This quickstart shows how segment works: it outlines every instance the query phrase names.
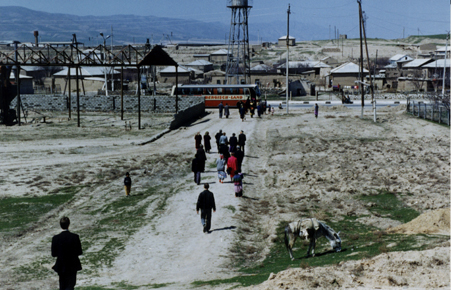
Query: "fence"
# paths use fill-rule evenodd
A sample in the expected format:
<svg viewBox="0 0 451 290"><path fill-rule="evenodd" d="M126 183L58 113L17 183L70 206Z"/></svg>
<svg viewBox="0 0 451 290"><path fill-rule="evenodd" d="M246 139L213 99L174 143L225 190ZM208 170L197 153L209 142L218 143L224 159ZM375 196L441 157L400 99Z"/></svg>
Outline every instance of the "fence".
<svg viewBox="0 0 451 290"><path fill-rule="evenodd" d="M423 102L418 102L412 101L408 98L407 105L407 112L411 114L420 118L431 120L435 122L446 124L449 126L450 124L450 110L444 106L433 104L427 104Z"/></svg>
<svg viewBox="0 0 451 290"><path fill-rule="evenodd" d="M63 95L42 95L35 94L31 95L21 95L21 99L23 110L39 110L62 111L67 111L69 106L69 100L67 96ZM107 96L103 95L89 96L82 95L80 98L80 109L84 111L95 111L106 112L111 111L120 112L121 108L121 96ZM141 96L140 105L141 111L145 112L166 113L175 113L175 97L167 96ZM204 103L204 97L191 96L189 97L179 97L177 105L179 110L185 110L200 103ZM124 111L129 112L138 112L138 97L134 95L126 95L124 98ZM77 101L75 96L71 97L71 108L74 112L77 108ZM17 102L17 97L11 103L11 109L16 108Z"/></svg>

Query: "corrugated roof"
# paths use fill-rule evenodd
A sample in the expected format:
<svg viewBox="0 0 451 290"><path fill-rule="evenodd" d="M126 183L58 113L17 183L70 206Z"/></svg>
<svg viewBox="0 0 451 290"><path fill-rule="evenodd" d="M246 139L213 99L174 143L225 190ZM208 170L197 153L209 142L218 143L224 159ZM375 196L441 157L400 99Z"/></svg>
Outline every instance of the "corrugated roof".
<svg viewBox="0 0 451 290"><path fill-rule="evenodd" d="M259 64L255 66L250 69L252 71L268 71L272 69L272 67L264 64Z"/></svg>
<svg viewBox="0 0 451 290"><path fill-rule="evenodd" d="M421 66L427 63L432 61L432 59L415 59L410 62L404 65L403 64L403 68L416 68Z"/></svg>
<svg viewBox="0 0 451 290"><path fill-rule="evenodd" d="M430 63L424 65L421 67L430 68L441 68L443 69L445 65L448 68L450 66L450 62L449 59L446 59L446 65L444 59L440 59L435 61L434 61Z"/></svg>
<svg viewBox="0 0 451 290"><path fill-rule="evenodd" d="M388 60L392 62L396 62L409 61L413 59L413 58L408 55L404 54L397 54L395 55Z"/></svg>
<svg viewBox="0 0 451 290"><path fill-rule="evenodd" d="M111 68L107 67L81 67L81 74L79 70L79 75L85 77L100 76L104 75L106 70L106 74L111 74ZM61 71L54 74L54 76L67 76L68 69L66 68ZM72 77L76 75L76 68L71 68L70 72L71 76ZM114 74L119 74L120 72L116 70L114 70Z"/></svg>
<svg viewBox="0 0 451 290"><path fill-rule="evenodd" d="M225 49L220 49L220 50L213 52L212 55L224 55L231 54Z"/></svg>
<svg viewBox="0 0 451 290"><path fill-rule="evenodd" d="M326 68L330 67L330 66L320 61L313 61L307 60L305 61L289 61L289 68L299 68L303 67L308 68ZM284 63L278 66L279 69L286 68L286 63Z"/></svg>
<svg viewBox="0 0 451 290"><path fill-rule="evenodd" d="M451 46L445 47L447 46L442 46L444 47L440 47L435 50L437 52L445 52L445 50L449 51L451 50Z"/></svg>
<svg viewBox="0 0 451 290"><path fill-rule="evenodd" d="M337 74L338 73L359 73L360 69L358 65L354 63L350 62L343 64L340 66L334 69L332 69L330 73L332 74L333 73ZM367 71L364 67L363 71L364 73L368 73L368 69Z"/></svg>
<svg viewBox="0 0 451 290"><path fill-rule="evenodd" d="M192 68L188 68L183 66L178 66L178 73L186 73L191 71L195 71L199 72L199 71ZM161 72L166 73L175 73L176 71L176 70L175 66L169 66L160 71L161 74Z"/></svg>
<svg viewBox="0 0 451 290"><path fill-rule="evenodd" d="M279 40L286 40L287 36L287 35L280 37ZM289 36L289 39L292 39L290 40L295 39L295 37Z"/></svg>
<svg viewBox="0 0 451 290"><path fill-rule="evenodd" d="M188 64L189 65L193 65L191 66L198 65L212 65L212 63L208 61L204 60L197 60L195 61L194 61Z"/></svg>

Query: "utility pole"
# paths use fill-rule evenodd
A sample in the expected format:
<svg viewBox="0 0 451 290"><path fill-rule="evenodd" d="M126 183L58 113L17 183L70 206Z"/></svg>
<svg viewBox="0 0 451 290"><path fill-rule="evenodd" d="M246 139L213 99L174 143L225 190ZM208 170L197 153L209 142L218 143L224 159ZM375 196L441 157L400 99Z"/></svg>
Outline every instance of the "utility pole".
<svg viewBox="0 0 451 290"><path fill-rule="evenodd" d="M289 15L291 14L290 9L290 4L288 4L287 17L287 35L286 42L287 48L286 67L286 112L288 115L289 111L289 102L288 98L289 92L289 44L290 46L289 39Z"/></svg>
<svg viewBox="0 0 451 290"><path fill-rule="evenodd" d="M445 87L446 69L446 65L448 50L447 52L448 45L448 41L450 33L447 34L445 49L444 66L442 82L442 99L445 95ZM450 73L451 75L451 72Z"/></svg>
<svg viewBox="0 0 451 290"><path fill-rule="evenodd" d="M359 20L360 40L360 59L359 64L361 73L360 74L360 79L361 99L361 117L363 120L364 106L364 98L363 79L364 81L363 73L364 75L363 66L363 53L362 24L362 15L361 4L361 0L356 0L359 5Z"/></svg>
<svg viewBox="0 0 451 290"><path fill-rule="evenodd" d="M362 23L361 23L364 36L365 46L367 61L368 68L369 74L370 85L372 100L373 109L374 121L375 122L377 121L376 110L376 102L374 98L374 92L373 81L371 75L370 63L368 49L366 37L365 22L363 19ZM363 71L363 66L362 68L362 73Z"/></svg>

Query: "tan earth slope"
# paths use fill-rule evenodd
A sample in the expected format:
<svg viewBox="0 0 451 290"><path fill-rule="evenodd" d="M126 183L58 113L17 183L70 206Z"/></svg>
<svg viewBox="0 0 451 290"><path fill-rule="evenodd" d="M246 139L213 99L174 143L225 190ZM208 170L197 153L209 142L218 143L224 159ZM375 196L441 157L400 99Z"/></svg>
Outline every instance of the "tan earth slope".
<svg viewBox="0 0 451 290"><path fill-rule="evenodd" d="M450 208L445 208L426 212L422 214L408 223L400 225L391 229L389 232L408 234L437 234L450 235Z"/></svg>

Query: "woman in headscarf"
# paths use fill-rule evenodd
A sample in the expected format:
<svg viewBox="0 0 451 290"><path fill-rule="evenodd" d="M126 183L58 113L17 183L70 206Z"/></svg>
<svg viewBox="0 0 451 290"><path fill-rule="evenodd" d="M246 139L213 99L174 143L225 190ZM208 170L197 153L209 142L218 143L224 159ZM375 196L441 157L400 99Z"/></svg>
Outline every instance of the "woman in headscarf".
<svg viewBox="0 0 451 290"><path fill-rule="evenodd" d="M223 154L220 154L220 156L216 161L217 168L219 181L221 183L223 183L224 179L228 176L227 175L225 171L225 166L226 162L224 158Z"/></svg>

